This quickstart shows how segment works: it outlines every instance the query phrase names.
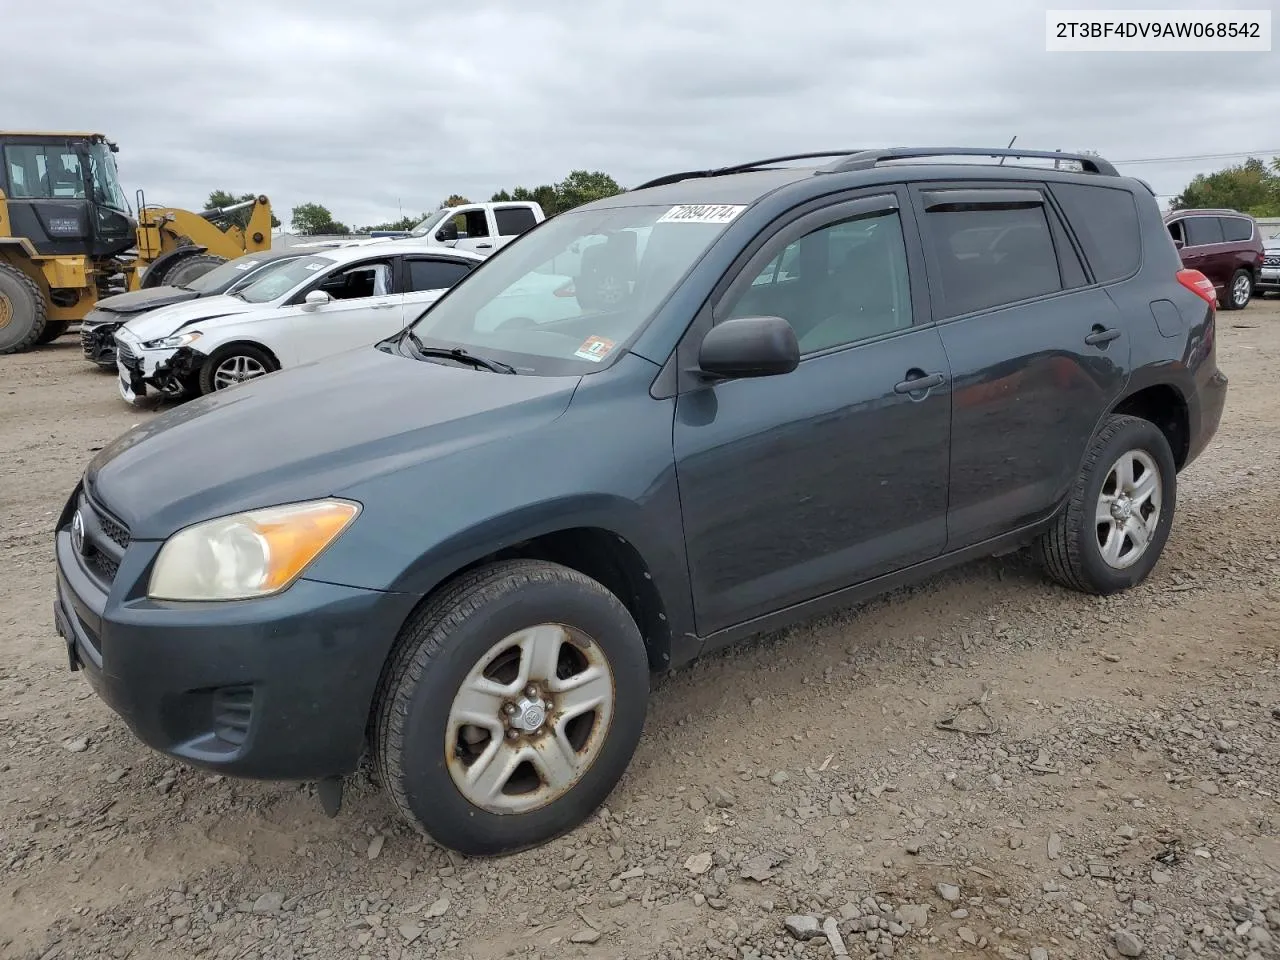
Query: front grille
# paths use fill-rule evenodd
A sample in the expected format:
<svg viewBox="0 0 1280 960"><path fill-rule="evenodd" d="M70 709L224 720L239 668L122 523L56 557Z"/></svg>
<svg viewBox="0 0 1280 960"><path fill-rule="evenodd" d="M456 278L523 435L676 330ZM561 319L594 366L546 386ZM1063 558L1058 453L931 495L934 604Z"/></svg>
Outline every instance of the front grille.
<svg viewBox="0 0 1280 960"><path fill-rule="evenodd" d="M133 372L140 372L142 367L141 358L135 355L130 346L126 343L117 340L117 361L119 365Z"/></svg>
<svg viewBox="0 0 1280 960"><path fill-rule="evenodd" d="M107 322L106 323L82 325L80 331L81 344L85 357L96 362L113 358L118 354L114 342L114 332L121 325L117 323Z"/></svg>
<svg viewBox="0 0 1280 960"><path fill-rule="evenodd" d="M100 527L107 536L122 549L128 547L130 542L130 534L124 526L96 506L91 504Z"/></svg>
<svg viewBox="0 0 1280 960"><path fill-rule="evenodd" d="M99 577L108 583L113 582L119 570L119 563L96 549L86 557L86 561Z"/></svg>
<svg viewBox="0 0 1280 960"><path fill-rule="evenodd" d="M1280 266L1280 256L1269 255L1265 257L1263 262L1265 266Z"/></svg>
<svg viewBox="0 0 1280 960"><path fill-rule="evenodd" d="M84 539L81 555L86 570L107 586L111 585L116 577L125 551L131 542L128 528L82 492L78 507L84 522Z"/></svg>
<svg viewBox="0 0 1280 960"><path fill-rule="evenodd" d="M254 694L252 686L219 688L213 692L213 713L214 733L220 739L235 746L241 746L247 738L250 727L253 705Z"/></svg>

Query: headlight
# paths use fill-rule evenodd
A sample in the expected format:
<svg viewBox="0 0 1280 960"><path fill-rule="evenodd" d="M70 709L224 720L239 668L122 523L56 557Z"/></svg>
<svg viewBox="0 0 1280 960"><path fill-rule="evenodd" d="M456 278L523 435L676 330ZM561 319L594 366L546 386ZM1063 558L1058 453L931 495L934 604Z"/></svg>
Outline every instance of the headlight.
<svg viewBox="0 0 1280 960"><path fill-rule="evenodd" d="M199 339L203 335L198 331L193 331L144 342L143 347L148 349L167 348L175 348L189 345Z"/></svg>
<svg viewBox="0 0 1280 960"><path fill-rule="evenodd" d="M148 595L154 599L196 601L248 599L277 593L291 585L320 553L341 534L359 513L360 505L347 501L327 499L256 510L204 522L177 532L164 543L151 574Z"/></svg>

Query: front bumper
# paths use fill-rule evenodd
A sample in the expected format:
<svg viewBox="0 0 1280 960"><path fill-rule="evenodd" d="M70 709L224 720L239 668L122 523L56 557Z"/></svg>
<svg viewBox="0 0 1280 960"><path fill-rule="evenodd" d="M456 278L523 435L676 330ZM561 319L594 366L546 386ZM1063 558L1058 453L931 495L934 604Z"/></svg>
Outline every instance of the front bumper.
<svg viewBox="0 0 1280 960"><path fill-rule="evenodd" d="M301 579L280 595L258 600L221 603L176 603L147 600L144 585L160 543L129 543L111 583L74 548L68 523L56 533L57 580L54 621L65 640L71 668L82 671L93 688L144 743L180 761L229 775L279 780L308 780L353 773L363 752L368 718L384 661L416 598Z"/></svg>
<svg viewBox="0 0 1280 960"><path fill-rule="evenodd" d="M1260 272L1255 282L1255 290L1265 290L1269 291L1280 290L1280 268L1264 267Z"/></svg>
<svg viewBox="0 0 1280 960"><path fill-rule="evenodd" d="M146 349L135 339L123 334L116 337L116 364L119 374L119 391L123 399L132 404L137 403L152 392L172 399L192 391L200 369L206 359L205 355L188 347L153 349Z"/></svg>
<svg viewBox="0 0 1280 960"><path fill-rule="evenodd" d="M123 323L114 319L110 319L110 315L104 316L102 311L91 311L81 323L80 332L81 344L85 359L105 368L114 369L116 365L116 349L114 335Z"/></svg>

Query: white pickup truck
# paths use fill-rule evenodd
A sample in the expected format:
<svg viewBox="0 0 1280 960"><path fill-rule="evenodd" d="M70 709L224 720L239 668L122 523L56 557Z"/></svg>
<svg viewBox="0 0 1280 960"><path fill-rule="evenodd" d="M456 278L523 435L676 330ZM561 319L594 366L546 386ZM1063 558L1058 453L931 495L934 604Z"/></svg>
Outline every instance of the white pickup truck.
<svg viewBox="0 0 1280 960"><path fill-rule="evenodd" d="M502 202L476 203L443 208L430 215L409 231L380 231L371 235L370 243L385 239L416 238L429 238L438 243L486 256L545 219L542 208L536 202L508 201Z"/></svg>

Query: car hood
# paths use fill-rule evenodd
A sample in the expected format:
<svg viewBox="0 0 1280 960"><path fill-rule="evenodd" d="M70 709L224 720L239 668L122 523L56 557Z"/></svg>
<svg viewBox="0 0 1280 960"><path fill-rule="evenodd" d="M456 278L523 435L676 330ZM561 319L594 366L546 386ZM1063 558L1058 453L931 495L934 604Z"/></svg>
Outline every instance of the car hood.
<svg viewBox="0 0 1280 960"><path fill-rule="evenodd" d="M580 378L505 375L414 360L367 347L277 373L187 403L134 428L100 451L88 466L84 482L92 494L127 525L136 540L158 540L191 523L259 507L339 494L361 481L488 442L496 442L555 419L566 409Z"/></svg>
<svg viewBox="0 0 1280 960"><path fill-rule="evenodd" d="M124 329L134 334L140 341L144 342L170 335L197 322L231 314L245 313L264 308L264 304L250 304L234 296L220 295L205 297L156 310L129 320L125 325Z"/></svg>
<svg viewBox="0 0 1280 960"><path fill-rule="evenodd" d="M174 286L160 286L152 288L133 291L104 298L97 301L94 309L112 314L130 315L189 301L201 297L198 292Z"/></svg>

